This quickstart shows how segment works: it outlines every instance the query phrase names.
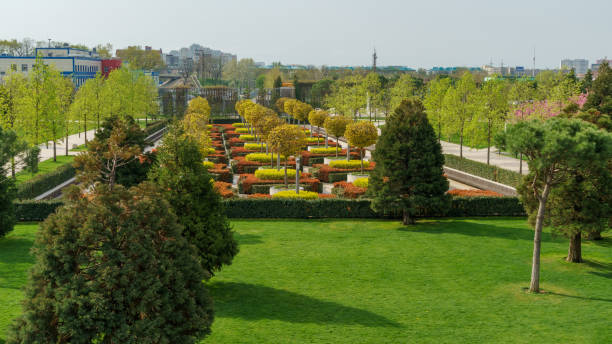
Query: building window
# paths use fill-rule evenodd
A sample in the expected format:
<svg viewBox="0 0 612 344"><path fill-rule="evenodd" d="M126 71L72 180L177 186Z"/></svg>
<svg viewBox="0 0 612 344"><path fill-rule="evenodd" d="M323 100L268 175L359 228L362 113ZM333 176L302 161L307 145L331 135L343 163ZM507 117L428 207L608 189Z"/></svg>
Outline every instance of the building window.
<svg viewBox="0 0 612 344"><path fill-rule="evenodd" d="M28 70L28 65L26 64L22 64L21 67L21 71L23 72L27 72Z"/></svg>

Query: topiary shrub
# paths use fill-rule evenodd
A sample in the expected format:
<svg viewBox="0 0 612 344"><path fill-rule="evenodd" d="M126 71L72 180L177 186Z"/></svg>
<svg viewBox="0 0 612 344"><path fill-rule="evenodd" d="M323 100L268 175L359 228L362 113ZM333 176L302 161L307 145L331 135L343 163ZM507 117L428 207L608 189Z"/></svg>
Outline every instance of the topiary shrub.
<svg viewBox="0 0 612 344"><path fill-rule="evenodd" d="M271 197L274 199L304 199L306 200L317 199L319 198L319 194L315 192L305 191L301 191L298 193L295 192L295 190L284 190L286 191L281 191L276 193Z"/></svg>
<svg viewBox="0 0 612 344"><path fill-rule="evenodd" d="M239 140L246 141L256 141L255 135L243 134L238 136Z"/></svg>
<svg viewBox="0 0 612 344"><path fill-rule="evenodd" d="M344 169L353 169L360 168L361 165L361 161L357 160L348 160L350 161L342 160L332 160L329 165L333 168ZM369 167L370 162L364 162L365 168Z"/></svg>
<svg viewBox="0 0 612 344"><path fill-rule="evenodd" d="M369 178L359 178L355 180L354 179L353 184L354 186L362 188L368 188L369 180Z"/></svg>
<svg viewBox="0 0 612 344"><path fill-rule="evenodd" d="M247 143L244 144L244 149L247 150L260 150L263 146L264 150L267 146L267 144Z"/></svg>
<svg viewBox="0 0 612 344"><path fill-rule="evenodd" d="M208 170L212 169L216 166L215 165L212 161L203 161L203 163L204 167Z"/></svg>
<svg viewBox="0 0 612 344"><path fill-rule="evenodd" d="M238 133L244 134L248 134L249 132L248 128L239 128L235 129L235 132Z"/></svg>
<svg viewBox="0 0 612 344"><path fill-rule="evenodd" d="M336 148L335 147L332 147L328 148L311 148L309 152L313 154L333 154L336 152Z"/></svg>
<svg viewBox="0 0 612 344"><path fill-rule="evenodd" d="M273 169L259 169L255 171L255 177L259 179L266 180L283 180L285 176L285 172L283 169L279 170ZM295 178L296 173L296 169L287 169L287 178Z"/></svg>
<svg viewBox="0 0 612 344"><path fill-rule="evenodd" d="M236 122L238 123L233 123L230 125L236 128L242 128L246 126L244 123Z"/></svg>
<svg viewBox="0 0 612 344"><path fill-rule="evenodd" d="M272 161L276 162L277 156L277 154L269 153L250 153L245 156L245 160L249 161L265 163L269 163ZM285 161L285 157L286 156L282 155L280 157L281 161Z"/></svg>

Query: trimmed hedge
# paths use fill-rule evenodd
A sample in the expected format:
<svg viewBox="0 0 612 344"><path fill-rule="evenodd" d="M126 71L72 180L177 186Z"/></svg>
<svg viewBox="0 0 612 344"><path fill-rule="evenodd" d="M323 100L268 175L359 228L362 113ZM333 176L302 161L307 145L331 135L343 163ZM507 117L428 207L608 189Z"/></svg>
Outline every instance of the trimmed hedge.
<svg viewBox="0 0 612 344"><path fill-rule="evenodd" d="M59 200L42 201L26 200L28 201L15 202L15 214L18 221L43 221L59 207L63 205L63 201Z"/></svg>
<svg viewBox="0 0 612 344"><path fill-rule="evenodd" d="M262 199L252 198L224 199L227 217L232 218L395 218L400 216L383 216L374 212L370 206L370 199L327 199L305 200ZM445 216L454 217L497 216L525 216L525 212L518 198L512 197L453 197L451 207ZM57 208L62 205L62 201L52 200L54 201L31 201L15 202L16 216L19 221L42 221ZM441 216L441 214L422 214L422 216L433 217Z"/></svg>
<svg viewBox="0 0 612 344"><path fill-rule="evenodd" d="M38 175L27 181L20 183L17 188L17 199L31 199L36 197L64 182L75 176L75 169L71 163L67 163L52 171L44 174Z"/></svg>
<svg viewBox="0 0 612 344"><path fill-rule="evenodd" d="M310 199L315 200L313 199L318 199L319 197L318 193L314 192L306 191L302 191L298 193L297 194L295 190L286 190L284 191L280 191L271 196L274 199Z"/></svg>
<svg viewBox="0 0 612 344"><path fill-rule="evenodd" d="M487 179L506 185L517 188L523 176L516 172L500 168L496 166L490 165L449 154L445 154L445 166L475 175Z"/></svg>

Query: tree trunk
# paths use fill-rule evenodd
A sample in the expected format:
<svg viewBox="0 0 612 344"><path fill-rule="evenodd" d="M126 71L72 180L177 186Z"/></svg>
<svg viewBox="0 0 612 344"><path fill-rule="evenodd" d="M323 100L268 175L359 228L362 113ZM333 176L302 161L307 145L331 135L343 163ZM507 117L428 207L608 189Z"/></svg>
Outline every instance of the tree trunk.
<svg viewBox="0 0 612 344"><path fill-rule="evenodd" d="M288 184L287 167L288 160L287 158L285 162L284 177L285 187L288 188Z"/></svg>
<svg viewBox="0 0 612 344"><path fill-rule="evenodd" d="M68 149L69 144L68 133L66 133L65 144L65 155L68 156L69 154L69 147Z"/></svg>
<svg viewBox="0 0 612 344"><path fill-rule="evenodd" d="M415 220L410 216L409 212L405 209L403 211L402 224L405 225L413 225L415 224Z"/></svg>
<svg viewBox="0 0 612 344"><path fill-rule="evenodd" d="M347 142L347 161L351 160L350 159L350 146Z"/></svg>
<svg viewBox="0 0 612 344"><path fill-rule="evenodd" d="M463 147L463 127L460 132L460 158L463 158L463 153L462 155Z"/></svg>
<svg viewBox="0 0 612 344"><path fill-rule="evenodd" d="M280 170L280 153L277 152L277 170Z"/></svg>
<svg viewBox="0 0 612 344"><path fill-rule="evenodd" d="M55 162L57 161L56 156L56 142L54 139L53 144L53 161Z"/></svg>
<svg viewBox="0 0 612 344"><path fill-rule="evenodd" d="M296 181L295 179L296 187L296 194L299 194L299 169L300 157L296 157Z"/></svg>
<svg viewBox="0 0 612 344"><path fill-rule="evenodd" d="M15 156L12 156L11 159L11 175L13 179L16 177L15 162Z"/></svg>
<svg viewBox="0 0 612 344"><path fill-rule="evenodd" d="M541 242L542 230L544 222L544 218L545 210L547 199L550 189L550 184L547 182L544 187L543 192L539 200L539 206L535 225L533 254L532 265L531 281L529 291L535 293L539 293L540 262Z"/></svg>
<svg viewBox="0 0 612 344"><path fill-rule="evenodd" d="M571 235L569 244L568 255L566 259L566 261L574 263L580 263L582 262L581 251L581 232L579 232Z"/></svg>
<svg viewBox="0 0 612 344"><path fill-rule="evenodd" d="M363 161L363 149L360 149L360 153L361 169L361 173L363 176L364 171L363 173L364 166Z"/></svg>
<svg viewBox="0 0 612 344"><path fill-rule="evenodd" d="M519 174L523 175L522 174L522 167L523 159L522 159L523 157L522 152L519 156Z"/></svg>
<svg viewBox="0 0 612 344"><path fill-rule="evenodd" d="M328 148L328 134L326 130L325 141L325 148Z"/></svg>
<svg viewBox="0 0 612 344"><path fill-rule="evenodd" d="M490 165L490 156L491 138L491 127L489 124L488 128L488 132L487 141L488 141L487 148L487 165Z"/></svg>
<svg viewBox="0 0 612 344"><path fill-rule="evenodd" d="M338 156L338 145L339 145L337 141L336 143L336 159Z"/></svg>

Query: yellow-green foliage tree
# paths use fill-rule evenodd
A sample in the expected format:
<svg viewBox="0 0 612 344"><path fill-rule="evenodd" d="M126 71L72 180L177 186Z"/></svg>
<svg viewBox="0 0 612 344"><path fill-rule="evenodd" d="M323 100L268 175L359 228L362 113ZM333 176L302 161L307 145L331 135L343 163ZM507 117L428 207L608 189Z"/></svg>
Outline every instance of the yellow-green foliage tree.
<svg viewBox="0 0 612 344"><path fill-rule="evenodd" d="M378 133L377 129L371 122L367 121L360 121L358 122L351 123L346 126L346 131L344 135L350 145L358 147L360 151L361 168L361 172L363 175L363 151L365 147L375 144L378 137Z"/></svg>
<svg viewBox="0 0 612 344"><path fill-rule="evenodd" d="M202 114L196 113L187 113L181 122L185 135L189 137L194 140L197 144L200 151L203 157L207 156L209 152L208 149L210 146L210 138L207 129L208 117Z"/></svg>
<svg viewBox="0 0 612 344"><path fill-rule="evenodd" d="M296 101L296 103L294 106L294 116L298 121L298 125L300 122L304 122L308 120L308 117L309 113L314 109L308 104L300 101Z"/></svg>
<svg viewBox="0 0 612 344"><path fill-rule="evenodd" d="M347 125L352 122L350 119L344 116L330 116L325 119L324 123L324 127L326 132L336 137L337 141L336 148L336 157L338 156L339 138L345 135ZM350 146L347 149L347 157L349 155Z"/></svg>
<svg viewBox="0 0 612 344"><path fill-rule="evenodd" d="M284 97L280 97L282 98L277 99L275 103L275 105L278 111L281 112L285 112L285 110L284 105L286 101L290 99L291 98Z"/></svg>
<svg viewBox="0 0 612 344"><path fill-rule="evenodd" d="M208 102L205 98L198 96L190 101L188 105L187 113L197 113L202 114L208 117L209 117L211 112L211 108Z"/></svg>
<svg viewBox="0 0 612 344"><path fill-rule="evenodd" d="M317 133L319 133L320 129L320 128L324 123L327 118L328 118L329 114L327 111L318 109L316 110L312 110L308 115L308 119L311 125L316 126L317 128ZM326 138L326 146L327 144L327 136ZM311 136L312 134L312 129L311 131Z"/></svg>
<svg viewBox="0 0 612 344"><path fill-rule="evenodd" d="M285 160L285 186L288 187L287 172L287 162L290 155L298 156L306 143L306 136L302 129L294 125L284 124L271 130L268 137L269 146L272 151L280 155L287 157Z"/></svg>
<svg viewBox="0 0 612 344"><path fill-rule="evenodd" d="M291 117L295 119L295 114L294 110L296 105L298 101L295 99L287 99L283 104L284 112L291 116Z"/></svg>

